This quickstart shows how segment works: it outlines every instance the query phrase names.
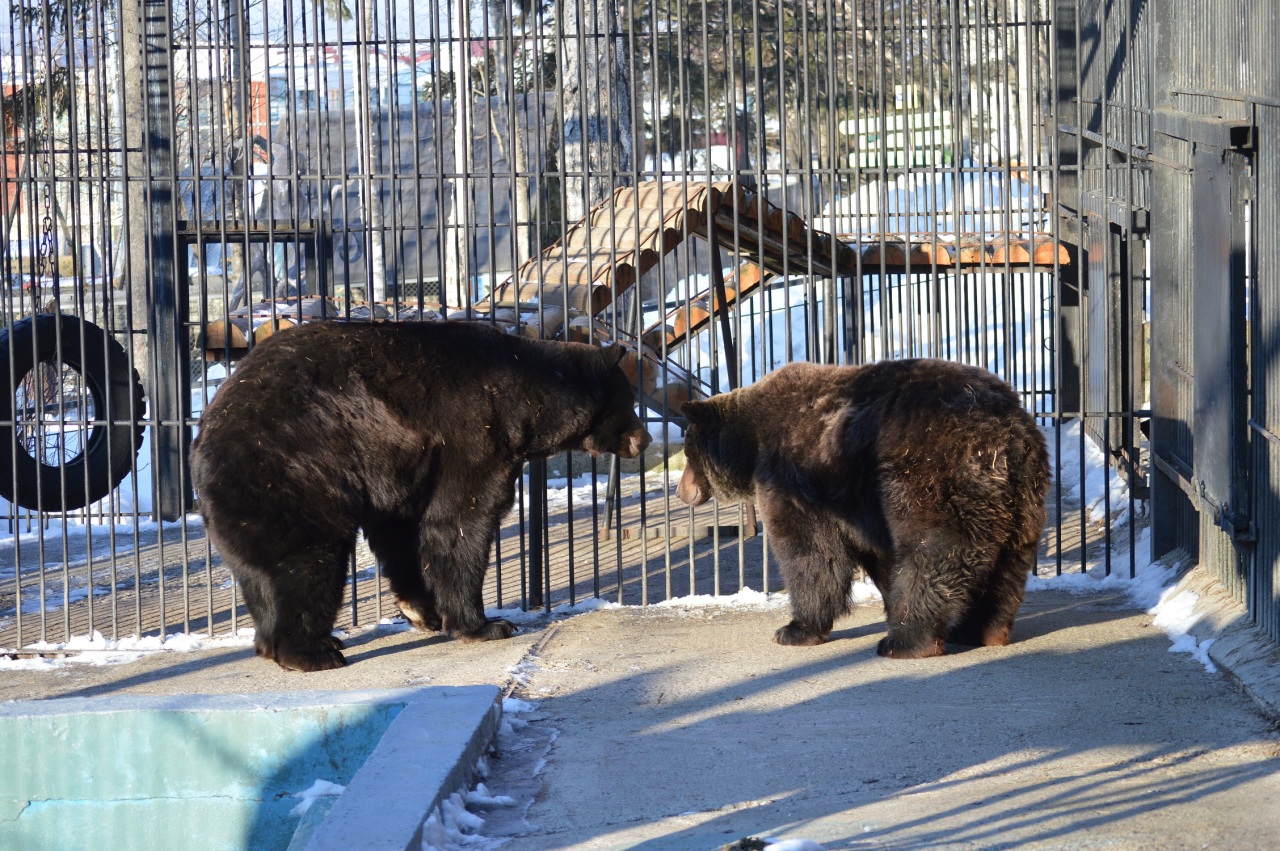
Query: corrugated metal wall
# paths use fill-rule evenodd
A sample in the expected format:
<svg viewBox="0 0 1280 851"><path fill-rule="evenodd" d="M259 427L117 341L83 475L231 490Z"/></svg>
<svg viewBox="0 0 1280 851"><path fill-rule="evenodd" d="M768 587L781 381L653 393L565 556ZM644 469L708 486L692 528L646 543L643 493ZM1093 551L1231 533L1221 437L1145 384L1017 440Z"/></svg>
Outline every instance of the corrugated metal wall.
<svg viewBox="0 0 1280 851"><path fill-rule="evenodd" d="M1162 0L1148 5L1159 25L1155 41L1152 234L1153 275L1152 384L1156 549L1183 548L1200 559L1250 610L1259 625L1280 640L1280 609L1276 595L1280 542L1277 538L1277 420L1274 409L1278 320L1275 297L1280 271L1280 229L1275 188L1280 182L1275 113L1280 92L1280 61L1274 46L1280 35L1280 12L1268 0Z"/></svg>
<svg viewBox="0 0 1280 851"><path fill-rule="evenodd" d="M1252 328L1250 339L1252 397L1249 418L1249 433L1257 541L1253 562L1252 607L1259 623L1265 626L1273 638L1280 642L1280 193L1275 190L1280 184L1280 103L1258 104L1255 111L1258 136L1257 167L1260 187L1269 187L1270 191L1259 191L1256 206L1258 242L1256 279L1249 320ZM1280 10L1270 3L1270 16L1266 23L1273 40L1280 31ZM1272 91L1276 93L1280 81L1273 78ZM1258 45L1256 36L1251 43Z"/></svg>

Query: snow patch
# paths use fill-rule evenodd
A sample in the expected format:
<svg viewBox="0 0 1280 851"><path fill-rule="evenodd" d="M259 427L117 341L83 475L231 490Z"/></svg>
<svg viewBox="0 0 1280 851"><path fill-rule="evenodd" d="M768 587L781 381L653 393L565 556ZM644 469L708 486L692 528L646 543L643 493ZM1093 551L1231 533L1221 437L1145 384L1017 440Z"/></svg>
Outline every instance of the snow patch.
<svg viewBox="0 0 1280 851"><path fill-rule="evenodd" d="M622 608L621 604L593 597L585 599L573 604L563 604L554 608L551 614L558 615L569 615L593 612L595 611Z"/></svg>
<svg viewBox="0 0 1280 851"><path fill-rule="evenodd" d="M292 793L291 797L301 799L299 803L292 808L289 815L293 817L302 817L319 798L340 796L347 787L322 779L316 779L310 787L302 792Z"/></svg>
<svg viewBox="0 0 1280 851"><path fill-rule="evenodd" d="M1193 626L1202 619L1204 613L1197 611L1198 595L1186 589L1169 588L1162 594L1158 603L1147 611L1154 616L1152 624L1167 634L1172 641L1169 652L1189 653L1194 659L1202 664L1209 673L1214 673L1218 670L1207 653L1214 640L1210 638L1199 640L1190 632Z"/></svg>
<svg viewBox="0 0 1280 851"><path fill-rule="evenodd" d="M505 840L490 839L481 833L486 821L484 811L493 809L519 806L520 802L510 796L492 794L483 782L477 782L472 789L453 793L423 821L421 851L456 851L467 848L493 848ZM513 727L528 723L516 716L536 710L536 704L514 698L503 698L503 722L499 734L500 741L510 736ZM476 773L482 777L488 776L489 768L487 761L482 756L476 765ZM541 764L534 774L541 770Z"/></svg>
<svg viewBox="0 0 1280 851"><path fill-rule="evenodd" d="M1088 510L1091 519L1100 522L1105 519L1107 507L1110 506L1110 520L1113 530L1129 522L1129 490L1126 481L1109 466L1104 455L1091 439L1082 435L1081 420L1074 419L1064 423L1056 437L1051 430L1046 436L1051 459L1051 469L1057 477L1064 492L1077 495ZM1141 500L1134 500L1135 513L1140 517L1145 516L1148 504Z"/></svg>
<svg viewBox="0 0 1280 851"><path fill-rule="evenodd" d="M809 839L789 839L775 842L771 842L765 846L764 851L826 851L825 846Z"/></svg>
<svg viewBox="0 0 1280 851"><path fill-rule="evenodd" d="M787 605L789 598L785 593L769 593L757 591L747 587L734 594L725 596L703 595L693 595L665 600L651 605L655 608L665 608L688 609L718 607L744 609L775 609Z"/></svg>
<svg viewBox="0 0 1280 851"><path fill-rule="evenodd" d="M484 825L484 818L467 811L464 793L456 792L438 806L425 821L422 828L421 851L449 851L454 848L477 845L487 840L476 832Z"/></svg>

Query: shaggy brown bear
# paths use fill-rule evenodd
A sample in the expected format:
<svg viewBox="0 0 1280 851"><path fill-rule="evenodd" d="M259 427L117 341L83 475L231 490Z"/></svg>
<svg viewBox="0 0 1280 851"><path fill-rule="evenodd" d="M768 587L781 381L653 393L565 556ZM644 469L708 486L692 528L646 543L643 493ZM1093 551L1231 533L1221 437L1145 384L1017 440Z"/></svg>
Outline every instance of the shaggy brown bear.
<svg viewBox="0 0 1280 851"><path fill-rule="evenodd" d="M742 389L684 406L686 467L676 492L683 501L697 506L712 497L754 500L781 563L794 617L774 635L780 645L811 645L825 642L836 618L845 613L856 568L861 566L883 595L889 628L877 651L888 657L915 658L943 654L945 641L968 645L1007 645L1046 519L1044 504L1050 477L1046 441L1008 384L983 369L937 360L913 359L850 368L793 363Z"/></svg>
<svg viewBox="0 0 1280 851"><path fill-rule="evenodd" d="M474 322L382 324L320 322L275 334L251 350L204 412L192 450L192 476L209 537L239 583L256 628L256 652L288 669L314 671L345 665L340 642L332 633L358 531L362 529L407 619L419 630L445 630L467 640L505 639L515 631L510 621L485 619L482 603L483 581L499 519L510 509L524 461L570 449L635 457L650 441L635 411L635 392L618 365L624 348L527 340Z"/></svg>

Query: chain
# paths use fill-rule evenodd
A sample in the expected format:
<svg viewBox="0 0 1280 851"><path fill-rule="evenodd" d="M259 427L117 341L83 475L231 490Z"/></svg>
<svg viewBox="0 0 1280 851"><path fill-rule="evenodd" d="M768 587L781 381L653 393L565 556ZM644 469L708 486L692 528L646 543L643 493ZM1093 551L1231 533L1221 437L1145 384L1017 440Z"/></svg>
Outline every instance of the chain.
<svg viewBox="0 0 1280 851"><path fill-rule="evenodd" d="M57 272L56 247L53 224L51 190L50 185L46 184L44 188L44 207L39 240L37 250L37 270L42 277L54 278Z"/></svg>
<svg viewBox="0 0 1280 851"><path fill-rule="evenodd" d="M43 189L43 212L36 249L36 266L31 283L32 312L37 313L41 312L42 282L47 279L52 285L54 294L58 292L58 275L57 250L52 208L54 179L52 156L46 151L43 158L46 171L46 182Z"/></svg>

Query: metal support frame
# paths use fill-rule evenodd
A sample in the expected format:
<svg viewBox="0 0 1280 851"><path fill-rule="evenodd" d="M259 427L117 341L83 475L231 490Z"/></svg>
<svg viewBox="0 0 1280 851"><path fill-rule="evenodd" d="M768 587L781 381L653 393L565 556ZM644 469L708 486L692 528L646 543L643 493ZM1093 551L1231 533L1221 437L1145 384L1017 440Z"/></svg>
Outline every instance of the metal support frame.
<svg viewBox="0 0 1280 851"><path fill-rule="evenodd" d="M185 480L185 462L190 441L190 430L186 425L185 409L189 408L189 350L182 334L182 322L187 312L187 292L178 283L175 231L176 205L173 92L172 5L164 0L143 0L143 54L146 100L146 129L144 150L149 164L147 187L148 264L148 315L150 382L150 414L156 470L153 517L168 521L176 520L191 508L190 485Z"/></svg>

